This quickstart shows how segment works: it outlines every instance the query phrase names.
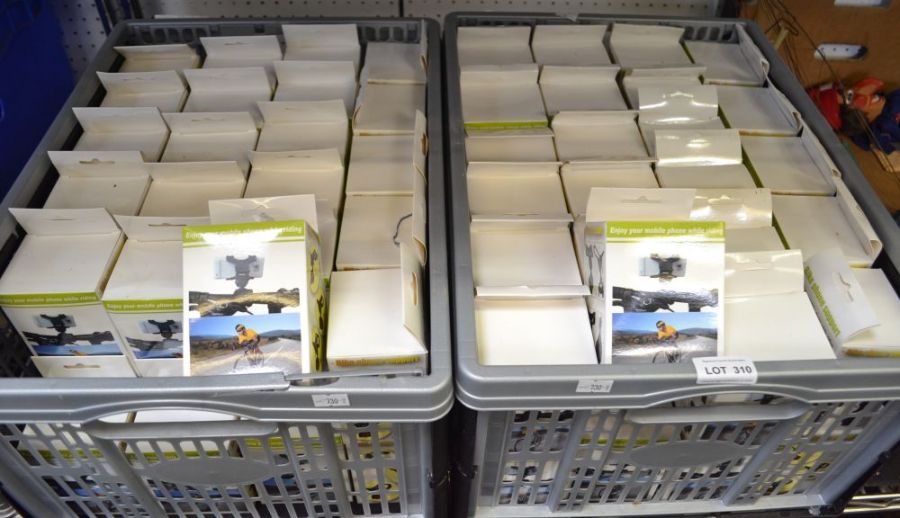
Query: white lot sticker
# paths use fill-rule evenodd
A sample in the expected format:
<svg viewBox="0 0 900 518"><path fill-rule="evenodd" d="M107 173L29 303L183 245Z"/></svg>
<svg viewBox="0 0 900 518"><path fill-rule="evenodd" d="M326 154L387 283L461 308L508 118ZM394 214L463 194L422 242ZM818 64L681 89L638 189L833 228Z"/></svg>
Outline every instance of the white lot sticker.
<svg viewBox="0 0 900 518"><path fill-rule="evenodd" d="M753 361L745 358L703 357L692 359L696 370L698 384L756 384L758 373Z"/></svg>
<svg viewBox="0 0 900 518"><path fill-rule="evenodd" d="M312 395L312 399L315 407L349 407L350 403L348 394L322 394L320 395Z"/></svg>
<svg viewBox="0 0 900 518"><path fill-rule="evenodd" d="M583 379L578 381L576 389L576 393L608 393L611 391L613 384L613 380L599 379Z"/></svg>

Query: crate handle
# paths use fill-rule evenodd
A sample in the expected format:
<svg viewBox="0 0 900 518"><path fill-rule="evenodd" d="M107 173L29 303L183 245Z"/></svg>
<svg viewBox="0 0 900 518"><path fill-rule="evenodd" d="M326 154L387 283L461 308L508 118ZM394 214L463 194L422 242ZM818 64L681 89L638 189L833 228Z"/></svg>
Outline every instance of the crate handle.
<svg viewBox="0 0 900 518"><path fill-rule="evenodd" d="M83 430L96 438L108 440L114 440L201 439L215 439L225 437L255 437L268 436L277 432L278 427L277 423L248 420L235 420L231 421L210 421L166 423L109 423L101 421L95 421L82 426Z"/></svg>
<svg viewBox="0 0 900 518"><path fill-rule="evenodd" d="M740 421L782 421L794 419L804 414L811 406L801 402L789 402L791 403L765 405L759 404L729 405L698 407L671 407L628 410L624 419L636 424L687 424L713 422Z"/></svg>

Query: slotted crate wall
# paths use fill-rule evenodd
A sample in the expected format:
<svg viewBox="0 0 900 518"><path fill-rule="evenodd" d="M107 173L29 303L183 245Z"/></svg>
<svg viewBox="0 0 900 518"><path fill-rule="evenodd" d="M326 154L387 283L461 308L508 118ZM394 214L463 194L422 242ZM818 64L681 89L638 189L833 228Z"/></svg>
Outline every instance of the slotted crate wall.
<svg viewBox="0 0 900 518"><path fill-rule="evenodd" d="M687 16L696 17L715 16L719 11L720 0L659 0L645 1L639 0L617 1L591 0L403 0L404 16L431 17L440 21L451 12L495 11L504 12L531 12L554 13L562 15L576 15L580 13L651 15L658 16Z"/></svg>

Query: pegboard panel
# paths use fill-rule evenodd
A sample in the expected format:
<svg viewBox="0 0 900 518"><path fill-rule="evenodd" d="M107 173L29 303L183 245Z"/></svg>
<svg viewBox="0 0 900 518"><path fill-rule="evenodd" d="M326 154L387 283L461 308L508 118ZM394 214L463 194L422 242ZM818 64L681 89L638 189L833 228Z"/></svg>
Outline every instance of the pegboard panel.
<svg viewBox="0 0 900 518"><path fill-rule="evenodd" d="M362 17L395 17L400 15L400 0L216 0L140 0L144 17L149 18L160 15L169 16L260 18L261 17L305 17L345 16Z"/></svg>
<svg viewBox="0 0 900 518"><path fill-rule="evenodd" d="M53 8L60 25L62 33L62 39L74 76L77 78L93 59L96 53L105 41L107 35L95 2L87 1L58 1L48 2Z"/></svg>
<svg viewBox="0 0 900 518"><path fill-rule="evenodd" d="M658 0L642 1L636 0L622 1L574 0L403 0L404 15L414 17L432 17L442 22L445 15L455 11L488 11L554 13L562 15L579 14L625 14L667 16L683 16L702 17L715 16L718 11L719 0Z"/></svg>

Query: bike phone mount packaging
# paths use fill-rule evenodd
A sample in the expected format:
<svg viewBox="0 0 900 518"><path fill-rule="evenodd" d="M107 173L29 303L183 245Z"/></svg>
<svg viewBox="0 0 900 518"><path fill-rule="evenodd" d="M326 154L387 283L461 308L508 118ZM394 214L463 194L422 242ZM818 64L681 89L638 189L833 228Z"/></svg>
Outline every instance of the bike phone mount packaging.
<svg viewBox="0 0 900 518"><path fill-rule="evenodd" d="M146 165L138 151L48 151L48 157L60 175L43 208L67 209L104 207L112 215L136 215L142 206L150 184L150 179Z"/></svg>
<svg viewBox="0 0 900 518"><path fill-rule="evenodd" d="M139 150L143 158L149 162L159 161L170 134L169 128L157 107L73 107L73 112L83 131L74 148L75 151L118 151Z"/></svg>
<svg viewBox="0 0 900 518"><path fill-rule="evenodd" d="M205 217L172 218L160 217L129 217L121 216L116 218L128 239L113 270L103 296L103 304L133 358L136 371L140 377L181 376L183 372L182 253L181 234L182 227L207 224L210 220Z"/></svg>
<svg viewBox="0 0 900 518"><path fill-rule="evenodd" d="M186 44L165 44L161 45L139 45L117 46L113 49L125 59L118 71L120 73L165 71L170 70L181 71L188 68L196 68L200 66L201 58L196 48Z"/></svg>
<svg viewBox="0 0 900 518"><path fill-rule="evenodd" d="M260 116L256 102L261 101L269 101L275 91L274 72L271 76L263 66L252 67L186 69L184 75L191 91L183 109L184 112L250 112L258 121Z"/></svg>
<svg viewBox="0 0 900 518"><path fill-rule="evenodd" d="M244 193L246 182L246 174L235 161L223 161L221 162L187 162L147 164L152 181L139 215L143 217L208 217L208 199L227 199L239 197Z"/></svg>
<svg viewBox="0 0 900 518"><path fill-rule="evenodd" d="M169 162L237 161L245 174L249 171L249 162L246 155L248 150L255 149L259 134L256 121L249 111L237 112L195 113L166 113L163 117L171 129L171 134L160 161Z"/></svg>
<svg viewBox="0 0 900 518"><path fill-rule="evenodd" d="M263 118L264 123L255 150L263 152L319 150L335 148L343 164L348 150L349 130L349 123L344 105L340 100L333 99L325 101L296 101L258 102L257 106Z"/></svg>
<svg viewBox="0 0 900 518"><path fill-rule="evenodd" d="M359 68L361 50L359 40L357 24L283 24L282 29L285 45L284 60L289 61L350 61L354 63L355 70Z"/></svg>
<svg viewBox="0 0 900 518"><path fill-rule="evenodd" d="M182 77L174 70L164 70L166 71L125 73L119 72L111 73L98 71L97 76L106 91L100 107L156 107L161 112L180 112L188 94L186 85Z"/></svg>
<svg viewBox="0 0 900 518"><path fill-rule="evenodd" d="M273 101L323 101L338 98L343 100L347 118L351 117L354 109L358 86L355 65L350 59L342 61L274 61L274 69L277 81L277 86Z"/></svg>
<svg viewBox="0 0 900 518"><path fill-rule="evenodd" d="M134 373L123 350L123 343L101 302L105 285L122 246L123 236L115 222L105 209L32 209L14 208L9 210L27 234L0 280L0 305L34 355L46 358L36 364L43 375L78 376L133 377ZM73 356L83 361L71 362Z"/></svg>
<svg viewBox="0 0 900 518"><path fill-rule="evenodd" d="M648 189L598 189L593 189L588 204L586 247L597 252L589 255L598 259L588 264L593 269L599 265L598 281L590 287L594 308L600 315L601 358L603 363L670 363L687 361L691 358L722 354L724 318L720 301L724 294L724 223L712 221L688 221L695 196L694 190Z"/></svg>
<svg viewBox="0 0 900 518"><path fill-rule="evenodd" d="M184 227L182 232L183 254L183 291L184 333L186 337L184 375L217 375L256 372L281 372L288 377L321 370L324 359L325 296L318 236L309 223L302 220L286 220Z"/></svg>
<svg viewBox="0 0 900 518"><path fill-rule="evenodd" d="M548 127L548 120L540 88L538 82L539 69L537 64L521 64L519 65L491 66L485 65L463 66L460 73L460 83L464 124L466 129L519 129Z"/></svg>

